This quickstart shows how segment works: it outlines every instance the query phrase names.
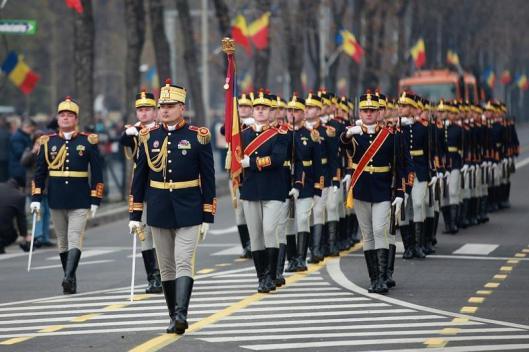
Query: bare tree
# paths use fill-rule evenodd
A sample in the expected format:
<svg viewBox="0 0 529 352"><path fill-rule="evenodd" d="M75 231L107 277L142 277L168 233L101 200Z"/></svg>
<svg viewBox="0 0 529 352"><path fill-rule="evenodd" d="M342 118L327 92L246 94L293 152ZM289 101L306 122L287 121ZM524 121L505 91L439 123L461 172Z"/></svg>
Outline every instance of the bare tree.
<svg viewBox="0 0 529 352"><path fill-rule="evenodd" d="M292 92L297 92L301 96L304 94L302 85L301 76L304 59L304 25L303 27L306 3L302 0L283 2L281 14L285 32L285 36L287 55L287 65L290 78L290 88ZM295 7L292 14L291 7Z"/></svg>
<svg viewBox="0 0 529 352"><path fill-rule="evenodd" d="M163 12L164 10L164 6L161 0L148 0L147 2L153 43L154 47L157 72L160 80L171 77L170 56L170 50L168 41L165 33Z"/></svg>
<svg viewBox="0 0 529 352"><path fill-rule="evenodd" d="M312 1L305 3L306 11L305 22L306 20L306 36L308 53L309 61L315 74L315 79L312 88L316 91L321 86L320 67L320 44L318 16L319 11L320 1Z"/></svg>
<svg viewBox="0 0 529 352"><path fill-rule="evenodd" d="M337 37L343 28L343 21L347 6L348 0L331 0L331 8L332 16L334 24L334 34L333 39ZM331 90L337 88L337 77L338 69L340 64L341 54L329 67L329 69L326 86Z"/></svg>
<svg viewBox="0 0 529 352"><path fill-rule="evenodd" d="M75 17L74 24L74 65L75 85L76 95L79 101L81 107L79 115L79 123L82 129L94 121L93 107L94 97L93 81L94 65L94 24L92 10L92 4L91 0L82 0L82 5L84 10L81 14L73 13Z"/></svg>
<svg viewBox="0 0 529 352"><path fill-rule="evenodd" d="M254 62L254 86L256 89L263 88L267 88L271 48L271 44L269 41L269 45L265 49L257 50L255 51ZM258 2L258 16L260 16L267 12L271 11L271 0L262 0Z"/></svg>
<svg viewBox="0 0 529 352"><path fill-rule="evenodd" d="M193 27L193 24L190 12L189 4L187 0L176 0L176 8L178 12L181 32L186 34L182 36L183 44L183 54L187 75L191 100L195 115L194 120L198 124L204 124L205 120L205 110L202 95L202 84L198 77L200 77L197 63L199 62L196 51Z"/></svg>
<svg viewBox="0 0 529 352"><path fill-rule="evenodd" d="M362 37L362 27L361 22L364 6L365 0L353 0L353 21L352 25L353 32L358 40L360 41ZM358 88L360 77L360 65L353 60L350 60L349 67L349 93L350 97L358 95L357 86Z"/></svg>

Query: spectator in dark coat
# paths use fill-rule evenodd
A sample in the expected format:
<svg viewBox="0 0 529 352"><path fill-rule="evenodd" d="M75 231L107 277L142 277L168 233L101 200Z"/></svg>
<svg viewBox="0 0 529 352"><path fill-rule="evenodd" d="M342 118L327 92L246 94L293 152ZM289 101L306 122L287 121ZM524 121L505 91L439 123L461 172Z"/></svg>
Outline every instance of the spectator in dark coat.
<svg viewBox="0 0 529 352"><path fill-rule="evenodd" d="M8 126L4 117L0 117L0 182L4 182L8 180L9 174L8 170L9 150L9 144L11 135Z"/></svg>
<svg viewBox="0 0 529 352"><path fill-rule="evenodd" d="M25 150L33 148L31 136L35 131L37 126L35 122L31 120L26 120L22 125L12 136L10 140L9 161L9 172L10 178L14 178L18 183L20 187L24 189L26 186L26 168L21 163L21 158Z"/></svg>
<svg viewBox="0 0 529 352"><path fill-rule="evenodd" d="M15 179L10 179L6 182L0 183L0 194L2 195L0 198L0 254L6 253L5 252L4 248L16 241L18 235L24 238L20 245L21 248L25 251L29 251L29 242L32 236L27 234L27 223L25 211L25 194L19 188L18 183ZM13 225L16 221L17 228Z"/></svg>

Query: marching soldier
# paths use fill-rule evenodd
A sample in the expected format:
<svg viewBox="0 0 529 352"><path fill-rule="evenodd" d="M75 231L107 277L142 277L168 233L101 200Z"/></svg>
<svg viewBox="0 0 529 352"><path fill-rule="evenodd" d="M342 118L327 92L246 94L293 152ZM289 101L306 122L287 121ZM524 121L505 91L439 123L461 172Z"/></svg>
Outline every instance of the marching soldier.
<svg viewBox="0 0 529 352"><path fill-rule="evenodd" d="M159 114L160 124L150 129L144 128L140 131L139 137L140 147L129 199L129 207L130 217L129 228L131 232L137 232L140 228L144 201L150 210L147 214L147 225L151 226L153 238L157 252L163 290L170 318L167 333L183 334L188 327L187 315L193 284L195 253L198 241L204 238L209 224L213 222L216 209L214 164L210 141L211 135L207 128L188 125L184 119L186 89L171 84L167 79L165 86L161 89L159 102L160 110Z"/></svg>
<svg viewBox="0 0 529 352"><path fill-rule="evenodd" d="M359 104L361 125L350 127L340 137L352 157L354 170L347 196L347 206L351 208L354 204L364 242L364 253L371 282L368 292L383 293L388 292L387 279L387 266L389 251L389 244L386 236L390 228L390 222L398 217L403 200L403 189L401 180L403 176L402 160L397 156L398 146L398 140L395 134L385 127L381 127L377 122L379 105L377 98L368 92L360 97ZM397 180L398 186L392 189L392 184ZM394 207L394 219L391 213Z"/></svg>
<svg viewBox="0 0 529 352"><path fill-rule="evenodd" d="M248 226L253 258L259 283L258 292L266 293L275 290L278 258L278 244L276 233L282 205L285 199L284 188L285 190L284 163L287 158L287 148L284 129L270 127L269 123L272 104L271 96L260 91L258 96L253 99L253 110L254 124L242 131L242 141L244 148L244 157L241 163L244 169L244 176L240 191L240 196Z"/></svg>
<svg viewBox="0 0 529 352"><path fill-rule="evenodd" d="M58 133L41 136L40 141L41 146L38 156L35 175L32 184L32 202L30 206L31 212L39 212L42 193L47 183L48 191L48 200L52 219L57 237L57 242L61 261L64 273L62 284L64 294L75 294L77 290L76 272L80 259L85 228L88 216L94 217L103 196L104 189L98 144L98 136L77 131L79 109L79 105L67 96L58 106L57 117L59 129Z"/></svg>
<svg viewBox="0 0 529 352"><path fill-rule="evenodd" d="M131 160L135 163L138 156L138 150L139 146L138 137L140 130L144 128L150 129L156 126L156 103L154 95L144 90L136 95L135 105L138 122L133 125L126 125L123 133L120 139L120 143L124 148L125 155L127 159ZM162 293L161 279L159 270L150 227L146 226L144 233L144 238L141 242L142 255L147 276L148 284L145 293ZM145 222L146 209L144 205L144 212L142 222ZM131 148L129 152L127 148Z"/></svg>

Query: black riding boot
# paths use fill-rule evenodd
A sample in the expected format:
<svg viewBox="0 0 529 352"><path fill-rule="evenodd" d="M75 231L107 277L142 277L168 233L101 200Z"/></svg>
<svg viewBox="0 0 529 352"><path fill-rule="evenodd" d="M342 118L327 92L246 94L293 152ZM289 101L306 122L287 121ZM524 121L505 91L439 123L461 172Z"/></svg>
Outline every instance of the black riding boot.
<svg viewBox="0 0 529 352"><path fill-rule="evenodd" d="M267 266L267 255L266 250L260 250L258 251L253 251L252 256L254 263L258 280L258 286L257 291L260 293L266 293L270 292L269 288L266 286Z"/></svg>
<svg viewBox="0 0 529 352"><path fill-rule="evenodd" d="M394 269L394 265L396 252L396 246L391 244L389 245L388 262L387 260L386 280L386 284L388 288L391 288L396 286L396 282L393 278Z"/></svg>
<svg viewBox="0 0 529 352"><path fill-rule="evenodd" d="M297 271L306 271L307 269L307 264L306 260L308 247L309 243L309 238L310 234L307 232L301 232L297 234L297 237L298 264L296 272Z"/></svg>
<svg viewBox="0 0 529 352"><path fill-rule="evenodd" d="M162 284L164 296L169 313L170 321L168 328L166 330L167 333L176 333L175 323L176 313L176 280L170 280L168 281L162 281Z"/></svg>
<svg viewBox="0 0 529 352"><path fill-rule="evenodd" d="M64 294L76 294L76 272L79 262L81 254L81 250L76 248L72 248L67 253L67 258L66 267L62 284Z"/></svg>
<svg viewBox="0 0 529 352"><path fill-rule="evenodd" d="M459 230L457 224L457 217L459 212L458 207L459 209L459 205L450 205L449 211L450 217L450 233L453 234L459 233L458 232Z"/></svg>
<svg viewBox="0 0 529 352"><path fill-rule="evenodd" d="M378 277L376 287L374 292L376 293L383 294L388 292L388 287L386 283L387 278L388 258L389 250L384 248L380 249L376 249L376 253L378 266Z"/></svg>
<svg viewBox="0 0 529 352"><path fill-rule="evenodd" d="M336 221L332 221L327 223L329 250L329 256L330 256L334 257L339 256L339 250L337 245L338 229L338 222Z"/></svg>
<svg viewBox="0 0 529 352"><path fill-rule="evenodd" d="M453 232L451 232L450 221L450 206L445 206L441 208L441 210L443 215L444 227L443 234L449 234Z"/></svg>
<svg viewBox="0 0 529 352"><path fill-rule="evenodd" d="M425 255L423 251L422 246L424 235L423 228L425 223L421 222L415 222L414 225L414 235L415 243L414 252L414 256L421 259L425 258Z"/></svg>
<svg viewBox="0 0 529 352"><path fill-rule="evenodd" d="M480 219L481 217L480 221L483 223L485 223L489 221L489 218L487 212L488 208L487 201L487 196L483 196L482 198L481 196L480 209L480 215L481 213Z"/></svg>
<svg viewBox="0 0 529 352"><path fill-rule="evenodd" d="M370 293L374 293L376 288L378 276L378 267L376 251L374 250L366 250L368 251L364 251L364 254L368 271L368 273L370 280L370 285L368 289L369 294Z"/></svg>
<svg viewBox="0 0 529 352"><path fill-rule="evenodd" d="M275 283L276 287L280 287L284 285L286 283L285 279L283 275L285 263L286 255L286 244L279 244L279 248L277 264L277 270Z"/></svg>
<svg viewBox="0 0 529 352"><path fill-rule="evenodd" d="M241 255L240 254L240 258L251 258L251 249L249 233L248 228L246 224L242 225L237 226L243 251Z"/></svg>
<svg viewBox="0 0 529 352"><path fill-rule="evenodd" d="M310 228L311 232L310 234L311 238L311 256L308 262L312 264L318 263L323 260L322 245L322 241L323 224L316 224Z"/></svg>
<svg viewBox="0 0 529 352"><path fill-rule="evenodd" d="M434 229L434 218L432 217L428 217L425 219L424 226L424 239L423 252L427 255L435 253L435 250L432 246L432 241Z"/></svg>
<svg viewBox="0 0 529 352"><path fill-rule="evenodd" d="M414 257L414 242L412 239L413 234L412 231L412 226L408 224L409 225L403 225L399 226L400 231L404 248L403 259L413 259Z"/></svg>
<svg viewBox="0 0 529 352"><path fill-rule="evenodd" d="M154 248L149 250L142 251L142 255L146 272L147 274L148 285L145 291L148 294L158 293L162 293L161 281L159 269L158 270L156 257Z"/></svg>
<svg viewBox="0 0 529 352"><path fill-rule="evenodd" d="M298 264L298 259L296 243L296 235L294 234L290 234L286 236L287 243L286 246L286 254L288 261L288 266L286 270L284 271L289 272L295 272L297 268Z"/></svg>
<svg viewBox="0 0 529 352"><path fill-rule="evenodd" d="M435 246L437 245L437 233L439 221L440 213L437 211L435 211L434 214L434 226L432 240L432 245Z"/></svg>
<svg viewBox="0 0 529 352"><path fill-rule="evenodd" d="M265 281L268 288L272 291L276 290L276 283L275 285L277 274L277 270L278 256L279 248L266 248L267 258L267 273Z"/></svg>
<svg viewBox="0 0 529 352"><path fill-rule="evenodd" d="M183 334L188 327L187 316L189 304L193 286L194 280L190 277L184 276L176 279L176 299L175 332L178 334Z"/></svg>

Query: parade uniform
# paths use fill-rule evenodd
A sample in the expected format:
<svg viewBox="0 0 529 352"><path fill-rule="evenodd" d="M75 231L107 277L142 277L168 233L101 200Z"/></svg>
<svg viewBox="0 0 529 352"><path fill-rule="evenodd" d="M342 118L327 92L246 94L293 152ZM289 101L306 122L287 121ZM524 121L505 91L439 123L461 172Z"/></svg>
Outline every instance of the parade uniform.
<svg viewBox="0 0 529 352"><path fill-rule="evenodd" d="M76 277L76 272L81 254L84 234L90 210L94 214L102 199L104 187L97 135L74 131L69 133L61 132L42 136L40 140L41 147L37 158L35 175L32 184L32 209L35 202L40 204L44 189L47 185L48 201L55 230L60 257L64 272L64 278L62 284L64 293L71 294L76 293L77 284ZM68 97L58 105L58 113L65 111L73 112L77 117L79 112L79 106Z"/></svg>
<svg viewBox="0 0 529 352"><path fill-rule="evenodd" d="M399 149L397 136L387 128L382 128L378 125L371 126L361 126L361 133L348 136L348 133L342 134L341 138L352 158L354 170L350 187L348 191L347 205L355 207L364 243L364 253L371 282L370 292L383 293L387 292L388 288L386 283L389 248L388 235L390 227L391 210L392 206L396 207L398 213L404 197L404 189L401 181L404 175L402 159L395 154ZM360 97L359 106L361 110L378 110L379 106L378 101L369 93ZM396 187L392 190L392 183L396 183Z"/></svg>
<svg viewBox="0 0 529 352"><path fill-rule="evenodd" d="M286 133L281 129L276 129L268 125L260 126L254 125L242 131L241 137L244 148L245 161L243 160L244 173L243 182L240 188L240 196L248 225L253 258L259 283L258 292L269 292L276 289L275 282L277 271L278 249L277 227L281 209L285 198L284 192L285 188L284 163L287 158L287 149L286 140L282 135ZM261 105L271 107L272 103L269 96L261 92L253 101L253 106Z"/></svg>
<svg viewBox="0 0 529 352"><path fill-rule="evenodd" d="M210 141L211 137L208 128L189 125L181 118L174 126L162 124L151 129L142 129L139 136L140 146L129 199L130 227L134 229L140 226L145 201L149 210L147 214L147 225L151 226L161 274L163 290L171 321L166 332L182 334L187 328L187 313L193 285L195 254L198 241L208 226L203 223L213 223L216 209L214 164ZM186 90L167 81L160 94L159 105L170 104L185 104Z"/></svg>
<svg viewBox="0 0 529 352"><path fill-rule="evenodd" d="M157 262L156 253L153 241L152 232L150 226L146 226L143 231L144 235L141 241L142 256L147 276L148 285L146 289L146 293L162 293L161 278ZM139 132L144 128L150 129L157 125L154 121L144 126L140 121L133 125L126 125L119 141L120 145L123 146L125 155L127 159L132 161L135 165L138 157L139 139L138 141ZM143 91L136 95L135 106L136 109L144 107L156 109L156 102L153 94ZM144 209L141 221L145 224L147 209L144 203Z"/></svg>

